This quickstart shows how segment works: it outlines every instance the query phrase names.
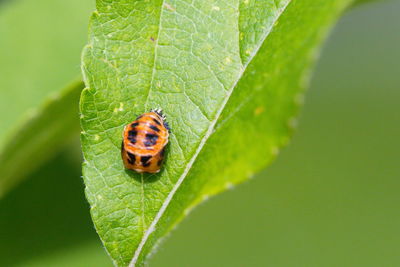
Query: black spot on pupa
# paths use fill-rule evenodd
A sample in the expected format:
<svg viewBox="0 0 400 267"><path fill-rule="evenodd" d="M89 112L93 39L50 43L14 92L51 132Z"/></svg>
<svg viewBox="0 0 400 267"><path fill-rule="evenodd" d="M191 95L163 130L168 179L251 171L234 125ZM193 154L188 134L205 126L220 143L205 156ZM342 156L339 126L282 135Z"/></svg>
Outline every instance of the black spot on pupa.
<svg viewBox="0 0 400 267"><path fill-rule="evenodd" d="M171 129L170 128L169 124L165 121L164 122L164 127L170 132Z"/></svg>
<svg viewBox="0 0 400 267"><path fill-rule="evenodd" d="M153 125L150 125L149 128L157 132L160 132L160 129Z"/></svg>
<svg viewBox="0 0 400 267"><path fill-rule="evenodd" d="M150 166L150 162L146 162L148 163L143 163L143 167L147 167Z"/></svg>
<svg viewBox="0 0 400 267"><path fill-rule="evenodd" d="M133 128L139 125L139 122L135 122L131 124L132 129Z"/></svg>
<svg viewBox="0 0 400 267"><path fill-rule="evenodd" d="M165 153L165 147L161 149L163 150L160 151L160 156L163 157L164 157Z"/></svg>
<svg viewBox="0 0 400 267"><path fill-rule="evenodd" d="M152 146L156 144L158 139L158 135L152 134L146 134L145 139L144 145L147 147L148 146Z"/></svg>
<svg viewBox="0 0 400 267"><path fill-rule="evenodd" d="M161 124L158 120L153 118L153 120L156 124L161 125Z"/></svg>
<svg viewBox="0 0 400 267"><path fill-rule="evenodd" d="M135 130L130 130L128 133L128 140L133 144L137 143L136 142L137 131Z"/></svg>
<svg viewBox="0 0 400 267"><path fill-rule="evenodd" d="M128 162L131 164L135 164L133 163L137 160L136 159L135 155L129 152L127 152L127 154L129 158L128 157Z"/></svg>
<svg viewBox="0 0 400 267"><path fill-rule="evenodd" d="M146 167L150 166L150 162L147 162L153 157L151 156L142 156L140 160L141 160L143 166Z"/></svg>

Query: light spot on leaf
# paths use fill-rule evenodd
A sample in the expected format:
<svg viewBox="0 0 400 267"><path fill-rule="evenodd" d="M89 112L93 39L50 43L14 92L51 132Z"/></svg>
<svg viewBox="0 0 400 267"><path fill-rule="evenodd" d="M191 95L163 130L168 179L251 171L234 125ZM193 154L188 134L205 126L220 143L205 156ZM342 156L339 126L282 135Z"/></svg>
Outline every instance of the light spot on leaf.
<svg viewBox="0 0 400 267"><path fill-rule="evenodd" d="M271 153L273 156L277 156L279 153L279 148L275 146L274 145L271 149Z"/></svg>
<svg viewBox="0 0 400 267"><path fill-rule="evenodd" d="M225 188L229 190L233 189L234 188L234 184L229 182L225 184Z"/></svg>
<svg viewBox="0 0 400 267"><path fill-rule="evenodd" d="M168 3L164 3L164 7L169 10L174 12L175 11L177 10L169 4Z"/></svg>
<svg viewBox="0 0 400 267"><path fill-rule="evenodd" d="M262 106L257 107L254 111L254 115L257 116L261 114L265 111L265 108Z"/></svg>
<svg viewBox="0 0 400 267"><path fill-rule="evenodd" d="M224 62L227 66L228 65L232 63L232 59L230 57L226 57L224 60Z"/></svg>
<svg viewBox="0 0 400 267"><path fill-rule="evenodd" d="M119 104L119 107L115 107L113 111L115 113L120 112L124 110L124 105L121 101Z"/></svg>

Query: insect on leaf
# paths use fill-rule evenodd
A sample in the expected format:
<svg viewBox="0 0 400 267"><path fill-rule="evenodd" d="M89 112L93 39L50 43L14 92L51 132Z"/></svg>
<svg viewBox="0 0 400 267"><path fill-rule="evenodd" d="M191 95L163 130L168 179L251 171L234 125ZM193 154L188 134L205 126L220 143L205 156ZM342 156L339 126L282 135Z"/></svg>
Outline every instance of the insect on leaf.
<svg viewBox="0 0 400 267"><path fill-rule="evenodd" d="M86 87L81 96L83 164L84 179L92 216L96 229L114 263L119 266L140 266L158 242L198 203L247 179L268 164L288 141L309 75L310 64L315 60L317 50L328 30L351 0L262 1L251 0L235 1L173 1L127 1L97 0L97 10L92 14L89 41L83 53L83 70ZM160 173L143 175L124 169L120 154L121 136L124 126L143 113L159 107L164 110L172 130L165 163Z"/></svg>

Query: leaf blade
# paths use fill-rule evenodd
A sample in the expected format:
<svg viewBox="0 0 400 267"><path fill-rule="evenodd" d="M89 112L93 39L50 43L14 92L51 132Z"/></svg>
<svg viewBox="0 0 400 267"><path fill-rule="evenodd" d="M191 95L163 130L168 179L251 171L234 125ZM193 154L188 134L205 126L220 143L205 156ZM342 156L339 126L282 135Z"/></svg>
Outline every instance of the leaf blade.
<svg viewBox="0 0 400 267"><path fill-rule="evenodd" d="M198 156L214 131L228 126L229 112L241 107L238 100L225 108L237 84L244 90L238 90L237 99L244 98L256 79L263 84L272 78L253 76L254 68L245 72L242 58L250 64L251 58L242 54L252 46L243 45L240 49L239 2L233 6L220 2L195 1L191 6L184 2L177 1L153 3L137 8L136 4L107 2L107 9L103 1L98 1L100 10L93 22L95 36L86 51L84 58L84 72L87 77L87 86L81 100L81 109L85 117L82 121L83 132L82 141L85 159L84 174L88 199L92 206L92 216L100 237L117 265L140 265L158 239L166 234L184 214L186 210L201 201L204 196L224 190L219 183L205 178L201 182L209 184L206 195L193 177L194 185L190 185L184 180L189 172L196 167ZM150 107L163 107L169 117L172 130L167 164L160 174L145 177L124 171L119 156L120 133L123 126ZM245 164L245 170L255 171L270 161L277 148L287 142L289 131L287 114L293 116L298 109L289 93L281 95L276 90L267 92L280 100L270 115L275 128L271 130L274 138L263 142L269 149L266 160ZM157 14L161 21L150 21L147 32L139 31L142 35L139 43L134 40L127 44L104 38L102 26L107 23L105 17L112 17L114 25L123 25L117 32L127 34L125 22L130 20L136 28L139 23L133 23L135 16L143 19L148 14ZM313 31L330 25L349 1L332 1L320 4L325 8L319 14L331 19L321 26L311 23L310 35ZM260 27L264 32L256 38L263 43L263 36L267 37L279 14L289 2L280 1L272 19L263 21ZM140 58L135 55L126 58L124 53L119 54L117 50L126 51L133 49L139 54L144 50L149 58ZM274 121L274 112L279 114L279 104L283 104L287 110L286 120ZM115 15L101 14L106 10L128 9L127 15L122 19ZM240 177L233 181L225 177L224 186L243 181L243 171L239 169ZM123 78L135 83L134 85L118 80L118 71L128 76ZM131 62L144 68L142 72L131 72ZM205 170L214 152L202 159ZM178 199L193 195L195 198L182 204ZM154 47L142 40L151 40L158 36ZM115 114L118 104L128 109ZM249 77L249 85L240 83L242 77ZM294 80L296 84L294 92L298 93L298 74ZM275 64L280 63L267 51L267 58L272 58ZM250 111L259 115L265 111L256 109ZM194 177L201 177L201 171L194 171ZM239 148L244 151L247 144L242 142ZM225 135L221 137L216 143L223 144ZM236 136L240 134L240 129L233 127ZM256 130L251 134L264 139ZM133 93L137 97L136 102L129 98ZM99 61L93 54L106 57ZM99 127L106 120L105 131ZM290 67L287 61L279 67ZM326 16L330 8L334 16ZM108 75L101 70L107 70L114 75ZM213 171L218 170L221 166L213 166ZM141 75L131 79L132 73ZM304 65L297 63L296 70ZM202 25L202 21L206 21L208 26ZM241 116L237 111L233 116ZM248 108L249 102L242 105ZM257 55L255 50L249 54ZM268 49L280 49L273 46ZM266 59L261 57L261 64ZM299 4L301 8L307 4ZM184 187L192 189L185 191ZM214 143L213 148L219 147Z"/></svg>
<svg viewBox="0 0 400 267"><path fill-rule="evenodd" d="M0 34L2 38L0 45L0 68L2 75L0 82L0 195L6 194L12 187L20 182L26 174L38 167L59 149L67 138L73 133L77 134L79 129L78 110L77 102L82 88L76 80L79 74L79 57L81 49L85 42L85 32L86 18L92 7L92 3L77 1L25 0L27 1L12 1L2 4L0 10ZM65 132L59 131L64 127L60 124L65 118L65 125L72 126L64 128ZM57 108L56 104L63 106L65 110ZM45 113L57 111L58 115ZM54 12L62 9L64 12Z"/></svg>
<svg viewBox="0 0 400 267"><path fill-rule="evenodd" d="M39 107L23 118L10 133L3 146L0 151L0 168L1 172L0 187L0 197L7 193L13 187L17 184L28 174L44 163L57 153L79 131L78 107L77 103L83 86L83 82L77 82L49 98ZM29 143L25 138L29 136Z"/></svg>

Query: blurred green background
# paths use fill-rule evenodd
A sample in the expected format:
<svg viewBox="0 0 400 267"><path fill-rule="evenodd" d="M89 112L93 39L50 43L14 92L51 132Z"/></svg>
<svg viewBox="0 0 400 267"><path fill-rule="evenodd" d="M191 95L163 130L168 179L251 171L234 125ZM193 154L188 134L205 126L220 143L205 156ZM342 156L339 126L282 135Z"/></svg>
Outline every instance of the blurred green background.
<svg viewBox="0 0 400 267"><path fill-rule="evenodd" d="M400 266L400 100L400 1L389 0L360 6L345 14L333 31L323 50L314 74L297 130L291 143L271 166L250 181L210 200L194 210L166 240L149 263L153 266ZM78 141L0 200L0 266L111 266L111 262L102 248L91 222L80 176L80 155Z"/></svg>

